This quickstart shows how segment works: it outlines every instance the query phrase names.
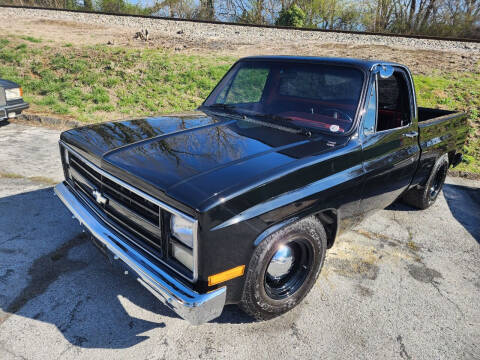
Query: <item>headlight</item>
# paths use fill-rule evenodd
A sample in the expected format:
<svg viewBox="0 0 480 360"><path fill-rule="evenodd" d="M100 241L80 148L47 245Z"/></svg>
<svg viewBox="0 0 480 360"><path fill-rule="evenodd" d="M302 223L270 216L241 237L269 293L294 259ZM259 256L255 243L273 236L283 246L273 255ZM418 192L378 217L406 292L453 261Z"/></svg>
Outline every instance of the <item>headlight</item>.
<svg viewBox="0 0 480 360"><path fill-rule="evenodd" d="M23 94L22 89L20 88L13 88L11 89L5 89L6 100L8 101L12 100L21 99Z"/></svg>
<svg viewBox="0 0 480 360"><path fill-rule="evenodd" d="M194 269L194 260L192 252L192 250L187 248L184 246L180 244L173 242L172 243L172 254L174 258L182 264L189 269L193 271Z"/></svg>
<svg viewBox="0 0 480 360"><path fill-rule="evenodd" d="M194 223L180 216L175 215L171 214L171 231L173 236L179 241L193 249L193 238L194 234L193 233Z"/></svg>

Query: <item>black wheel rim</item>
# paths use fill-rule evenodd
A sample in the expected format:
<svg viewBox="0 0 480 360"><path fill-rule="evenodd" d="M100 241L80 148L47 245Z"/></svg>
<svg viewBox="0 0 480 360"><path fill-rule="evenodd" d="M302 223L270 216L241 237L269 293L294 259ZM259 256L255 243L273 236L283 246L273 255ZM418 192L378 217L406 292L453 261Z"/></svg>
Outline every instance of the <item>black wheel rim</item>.
<svg viewBox="0 0 480 360"><path fill-rule="evenodd" d="M284 245L290 247L294 260L287 274L278 279L271 277L267 270L268 264L264 277L264 286L266 294L271 298L275 300L281 300L293 295L297 291L301 288L312 269L313 257L313 249L310 243L305 239L295 239ZM274 257L273 255L269 262L270 263Z"/></svg>
<svg viewBox="0 0 480 360"><path fill-rule="evenodd" d="M446 176L447 168L445 165L439 169L435 175L435 176L429 190L429 194L430 200L435 200L439 193L441 189Z"/></svg>

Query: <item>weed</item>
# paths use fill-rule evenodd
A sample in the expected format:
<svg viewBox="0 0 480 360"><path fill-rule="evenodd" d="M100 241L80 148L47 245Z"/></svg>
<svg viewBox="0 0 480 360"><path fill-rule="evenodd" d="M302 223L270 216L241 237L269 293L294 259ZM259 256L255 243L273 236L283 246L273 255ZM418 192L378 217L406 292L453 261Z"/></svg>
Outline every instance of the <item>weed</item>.
<svg viewBox="0 0 480 360"><path fill-rule="evenodd" d="M31 36L21 36L20 38L27 41L34 43L41 43L42 41L42 39L33 37Z"/></svg>
<svg viewBox="0 0 480 360"><path fill-rule="evenodd" d="M31 177L28 177L28 179L32 181L41 183L51 185L55 185L59 182L50 178L42 176L35 176Z"/></svg>
<svg viewBox="0 0 480 360"><path fill-rule="evenodd" d="M411 240L407 242L407 247L413 251L418 251L419 249L418 245L415 242Z"/></svg>
<svg viewBox="0 0 480 360"><path fill-rule="evenodd" d="M23 178L23 176L18 174L10 173L8 173L0 172L0 178L18 179Z"/></svg>
<svg viewBox="0 0 480 360"><path fill-rule="evenodd" d="M4 38L0 39L0 49L8 45L11 42L7 39Z"/></svg>

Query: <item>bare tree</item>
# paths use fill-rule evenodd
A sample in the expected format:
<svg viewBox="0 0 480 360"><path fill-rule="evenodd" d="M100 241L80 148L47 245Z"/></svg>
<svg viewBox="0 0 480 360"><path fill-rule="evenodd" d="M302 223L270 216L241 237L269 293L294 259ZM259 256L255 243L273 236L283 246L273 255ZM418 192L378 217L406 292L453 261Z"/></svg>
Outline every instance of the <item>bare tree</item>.
<svg viewBox="0 0 480 360"><path fill-rule="evenodd" d="M198 9L195 4L193 0L156 0L153 4L149 9L149 12L153 15L159 15L163 16L190 19L196 18L198 14Z"/></svg>
<svg viewBox="0 0 480 360"><path fill-rule="evenodd" d="M201 0L200 2L200 6L198 18L208 20L215 20L215 7L214 0Z"/></svg>
<svg viewBox="0 0 480 360"><path fill-rule="evenodd" d="M116 12L115 4L123 4L119 12L129 12L192 19L218 20L260 24L274 24L282 9L287 9L294 4L301 8L306 15L305 26L315 28L330 29L363 30L377 32L389 32L407 34L430 34L480 38L480 0L145 0L143 6L139 3L134 5L126 0L108 0L109 8L112 12ZM56 8L82 8L88 10L102 10L103 0L0 0L0 4L49 7Z"/></svg>

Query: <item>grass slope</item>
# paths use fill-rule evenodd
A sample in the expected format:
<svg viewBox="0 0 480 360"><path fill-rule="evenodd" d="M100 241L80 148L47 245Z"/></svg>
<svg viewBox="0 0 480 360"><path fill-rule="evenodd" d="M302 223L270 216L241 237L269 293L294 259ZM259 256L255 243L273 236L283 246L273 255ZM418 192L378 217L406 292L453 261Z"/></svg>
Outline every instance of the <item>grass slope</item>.
<svg viewBox="0 0 480 360"><path fill-rule="evenodd" d="M0 76L20 83L23 87L26 101L31 103L31 112L77 119L84 122L97 122L125 117L193 110L200 104L236 59L232 57L185 55L154 49L131 49L123 47L105 46L77 47L68 43L61 46L51 44L34 37L0 37ZM418 100L420 106L462 110L468 112L471 127L469 139L465 147L465 162L460 165L459 170L480 173L480 66L475 73L435 73L415 76Z"/></svg>
<svg viewBox="0 0 480 360"><path fill-rule="evenodd" d="M83 47L75 47L69 44L53 48L37 39L29 37L15 38L0 37L0 76L22 84L26 101L31 102L33 112L71 117L84 122L105 121L127 116L138 116L146 114L184 111L194 109L207 95L235 60L231 58L179 55L158 50L138 49L105 46Z"/></svg>
<svg viewBox="0 0 480 360"><path fill-rule="evenodd" d="M459 110L466 112L469 117L470 130L464 149L464 162L457 167L458 170L480 174L480 67L476 73L442 74L438 74L427 76L414 76L415 84L419 106L448 109Z"/></svg>

